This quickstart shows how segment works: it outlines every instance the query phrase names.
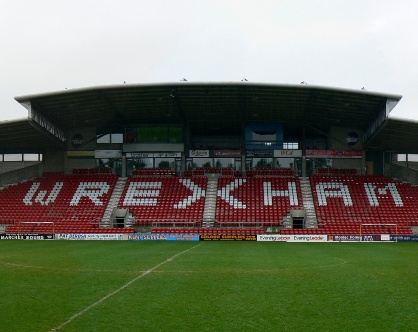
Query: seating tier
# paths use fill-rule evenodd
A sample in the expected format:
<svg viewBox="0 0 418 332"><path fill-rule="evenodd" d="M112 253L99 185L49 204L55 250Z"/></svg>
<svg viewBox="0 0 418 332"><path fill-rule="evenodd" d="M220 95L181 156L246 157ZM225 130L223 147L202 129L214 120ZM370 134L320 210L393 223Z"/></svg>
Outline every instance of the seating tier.
<svg viewBox="0 0 418 332"><path fill-rule="evenodd" d="M319 224L334 225L349 225L353 223L360 224L393 224L413 226L418 224L418 192L417 188L412 186L408 183L404 183L393 179L381 176L365 176L357 175L333 176L313 175L310 178L316 212Z"/></svg>
<svg viewBox="0 0 418 332"><path fill-rule="evenodd" d="M202 177L129 177L119 204L119 208L127 208L135 215L137 224L142 225L150 225L154 223L181 223L200 224L203 216L207 184L207 177Z"/></svg>
<svg viewBox="0 0 418 332"><path fill-rule="evenodd" d="M277 226L281 224L283 217L287 215L292 209L302 209L303 205L301 192L299 178L295 177L240 177L232 179L228 177L219 177L218 186L216 217L217 222L222 226L236 226L240 225L247 226Z"/></svg>
<svg viewBox="0 0 418 332"><path fill-rule="evenodd" d="M257 228L253 227L245 228L219 228L197 227L192 228L190 227L154 227L151 233L158 234L194 234L198 235L202 234L221 235L252 235L263 234L265 233L264 228Z"/></svg>
<svg viewBox="0 0 418 332"><path fill-rule="evenodd" d="M109 200L118 176L109 174L94 174L72 175L56 174L54 175L45 177L11 186L0 191L0 219L2 224L18 224L24 222L54 222L56 227L60 223L69 223L89 225L93 224L97 226L98 222L102 217Z"/></svg>

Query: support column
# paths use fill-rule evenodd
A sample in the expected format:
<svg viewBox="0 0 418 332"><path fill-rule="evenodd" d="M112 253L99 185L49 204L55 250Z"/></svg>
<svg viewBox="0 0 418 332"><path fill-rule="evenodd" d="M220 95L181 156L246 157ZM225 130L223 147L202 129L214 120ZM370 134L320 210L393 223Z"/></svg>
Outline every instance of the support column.
<svg viewBox="0 0 418 332"><path fill-rule="evenodd" d="M122 157L122 162L121 160L122 164L121 166L122 170L121 168L122 177L126 177L127 172L126 157L124 154Z"/></svg>

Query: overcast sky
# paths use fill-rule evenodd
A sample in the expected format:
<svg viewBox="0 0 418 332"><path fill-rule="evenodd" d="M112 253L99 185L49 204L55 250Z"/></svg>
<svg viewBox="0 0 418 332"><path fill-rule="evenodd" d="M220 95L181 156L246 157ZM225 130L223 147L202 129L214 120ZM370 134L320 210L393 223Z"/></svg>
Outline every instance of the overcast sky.
<svg viewBox="0 0 418 332"><path fill-rule="evenodd" d="M402 99L390 115L418 121L418 0L258 0L254 1L236 0L114 0L0 0L0 120L10 120L27 116L27 111L13 99L18 96L101 85L137 83L177 82L184 78L190 81L219 81L238 82L245 78L251 82L300 84L303 80L309 84L355 89L365 88L370 91L403 95Z"/></svg>

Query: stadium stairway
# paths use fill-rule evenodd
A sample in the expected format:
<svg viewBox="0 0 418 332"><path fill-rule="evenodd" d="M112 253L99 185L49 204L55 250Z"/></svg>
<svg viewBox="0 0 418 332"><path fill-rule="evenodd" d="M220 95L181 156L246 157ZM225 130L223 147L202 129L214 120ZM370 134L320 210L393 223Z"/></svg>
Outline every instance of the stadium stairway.
<svg viewBox="0 0 418 332"><path fill-rule="evenodd" d="M312 195L312 191L310 183L309 178L305 177L301 177L300 180L300 184L303 202L303 206L305 211L305 227L308 228L318 228L318 223L316 214L315 209L315 207Z"/></svg>
<svg viewBox="0 0 418 332"><path fill-rule="evenodd" d="M205 203L203 215L203 219L202 226L205 227L213 227L215 223L216 219L215 220L216 211L217 191L219 174L208 174L208 180L206 192Z"/></svg>
<svg viewBox="0 0 418 332"><path fill-rule="evenodd" d="M109 200L109 202L105 210L103 217L100 222L99 225L101 227L112 227L112 215L117 207L123 193L123 191L126 185L127 179L126 177L119 177L116 183L111 196ZM134 218L135 217L132 217L133 223L131 224L135 224Z"/></svg>

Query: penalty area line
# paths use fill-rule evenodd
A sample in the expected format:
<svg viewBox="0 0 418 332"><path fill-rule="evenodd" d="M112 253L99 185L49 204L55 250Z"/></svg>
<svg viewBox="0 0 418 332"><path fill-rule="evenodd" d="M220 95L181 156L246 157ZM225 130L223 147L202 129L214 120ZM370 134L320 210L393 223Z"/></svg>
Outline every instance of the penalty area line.
<svg viewBox="0 0 418 332"><path fill-rule="evenodd" d="M100 299L72 316L66 321L62 323L56 327L51 329L50 332L57 331L64 327L70 323L75 319L91 309L102 303L112 296L118 293L128 287L141 278L145 276L154 271L154 270L167 263L173 261L173 259L181 255L198 247L203 244L203 242L199 244L181 252L176 254L160 263L148 270L142 273L119 288L112 292L106 295Z"/></svg>

